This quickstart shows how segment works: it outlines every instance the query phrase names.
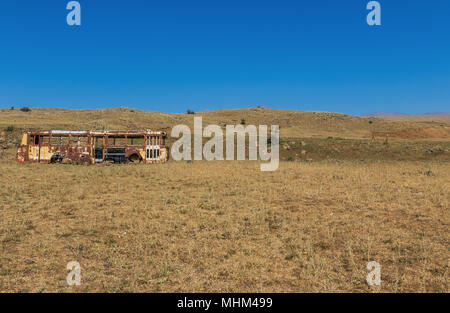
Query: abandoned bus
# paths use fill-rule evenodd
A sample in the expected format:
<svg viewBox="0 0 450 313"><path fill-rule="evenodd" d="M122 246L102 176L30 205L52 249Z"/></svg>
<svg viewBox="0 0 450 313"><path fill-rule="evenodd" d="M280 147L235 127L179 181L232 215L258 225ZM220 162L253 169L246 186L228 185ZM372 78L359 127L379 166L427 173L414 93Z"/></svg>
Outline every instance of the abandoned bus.
<svg viewBox="0 0 450 313"><path fill-rule="evenodd" d="M19 163L30 162L42 163L69 162L92 164L107 162L122 163L132 162L153 163L163 163L167 161L169 156L169 148L165 145L166 133L161 131L153 131L149 130L133 131L108 130L94 131L35 130L22 131L21 144L18 149L17 154L17 160Z"/></svg>

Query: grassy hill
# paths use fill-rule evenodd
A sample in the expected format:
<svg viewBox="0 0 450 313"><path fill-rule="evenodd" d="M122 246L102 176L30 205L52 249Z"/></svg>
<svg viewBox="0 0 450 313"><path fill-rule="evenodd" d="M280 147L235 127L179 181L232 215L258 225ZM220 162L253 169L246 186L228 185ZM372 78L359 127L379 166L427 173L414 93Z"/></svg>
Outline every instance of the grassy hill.
<svg viewBox="0 0 450 313"><path fill-rule="evenodd" d="M23 112L19 110L0 109L0 129L6 129L9 125L17 129L79 129L83 130L104 129L143 129L147 128L170 131L173 126L180 124L193 125L193 116L203 116L203 125L214 124L222 126L229 124L239 124L243 122L256 125L280 125L280 137L291 138L325 138L329 137L356 138L371 138L373 134L382 137L388 133L392 138L450 140L450 119L446 120L444 116L434 121L430 120L430 116L425 120L411 118L389 117L366 117L352 116L339 113L304 111L281 110L261 108L255 108L224 110L220 110L190 114L174 113L174 114L140 110L124 107L105 109L78 110L43 108L34 108L29 112Z"/></svg>
<svg viewBox="0 0 450 313"><path fill-rule="evenodd" d="M54 109L32 109L28 112L6 109L0 110L0 146L7 150L0 152L1 159L14 159L16 145L19 141L21 129L53 129L76 130L113 129L144 129L165 130L170 134L173 125L184 124L192 128L194 116L202 116L204 127L209 124L216 124L221 126L245 123L247 125L280 125L281 148L280 153L281 160L324 160L329 159L352 160L429 160L450 161L450 123L443 120L438 121L422 120L414 116L395 117L365 117L353 116L337 113L280 110L260 108L209 111L193 114L174 114L146 111L123 107L121 108L82 110ZM389 133L389 145L385 145L385 138ZM169 136L168 142L170 146L175 139Z"/></svg>
<svg viewBox="0 0 450 313"><path fill-rule="evenodd" d="M450 124L450 113L442 113L438 114L430 114L408 115L392 115L380 116L380 118L382 118L386 120L395 121L409 121L423 123L437 123Z"/></svg>

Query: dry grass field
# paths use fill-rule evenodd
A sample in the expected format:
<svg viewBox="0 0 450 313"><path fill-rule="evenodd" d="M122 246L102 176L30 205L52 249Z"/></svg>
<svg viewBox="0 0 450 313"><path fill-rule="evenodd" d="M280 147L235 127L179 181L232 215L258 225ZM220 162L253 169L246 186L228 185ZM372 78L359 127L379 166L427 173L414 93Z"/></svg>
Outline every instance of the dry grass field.
<svg viewBox="0 0 450 313"><path fill-rule="evenodd" d="M210 122L238 124L242 116L250 124L281 124L281 164L276 172L261 172L257 161L170 162L158 165L129 164L121 165L18 164L14 160L15 145L20 129L29 128L91 129L99 127L118 128L168 128L179 123L192 124L192 117L185 114L142 113L123 109L81 111L38 109L27 112L0 110L0 123L4 149L0 149L0 292L338 292L449 292L450 239L449 224L450 157L449 124L444 121L428 123L367 118L319 112L267 112L263 109L204 113L204 125ZM369 287L366 281L368 261L381 263L381 286ZM81 286L68 286L66 264L75 260L81 264ZM381 138L371 139L371 132L394 134L388 146Z"/></svg>
<svg viewBox="0 0 450 313"><path fill-rule="evenodd" d="M415 162L282 162L277 172L260 172L258 162L195 162L191 164L176 162L153 166L137 165L84 166L31 164L21 165L7 161L0 164L0 290L22 292L214 292L430 292L448 292L449 266L449 210L450 169L448 164ZM366 282L366 263L373 260L381 264L382 283L380 287L369 287ZM82 286L68 286L66 264L70 261L78 261L82 268Z"/></svg>

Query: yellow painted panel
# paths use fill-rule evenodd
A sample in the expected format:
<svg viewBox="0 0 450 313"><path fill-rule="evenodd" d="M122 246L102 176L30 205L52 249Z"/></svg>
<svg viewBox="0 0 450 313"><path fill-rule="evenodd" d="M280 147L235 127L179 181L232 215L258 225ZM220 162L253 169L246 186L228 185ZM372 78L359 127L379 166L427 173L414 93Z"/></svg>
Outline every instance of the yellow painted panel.
<svg viewBox="0 0 450 313"><path fill-rule="evenodd" d="M29 146L29 160L33 160L36 161L38 160L38 156L39 148L38 146Z"/></svg>
<svg viewBox="0 0 450 313"><path fill-rule="evenodd" d="M50 160L51 156L50 150L48 146L42 146L40 152L40 159L43 160Z"/></svg>
<svg viewBox="0 0 450 313"><path fill-rule="evenodd" d="M162 160L166 160L167 154L167 150L164 148L163 148L159 151L161 151L160 154L161 152L160 159Z"/></svg>
<svg viewBox="0 0 450 313"><path fill-rule="evenodd" d="M21 145L27 145L27 140L28 134L22 134L22 138Z"/></svg>
<svg viewBox="0 0 450 313"><path fill-rule="evenodd" d="M30 145L29 148L29 160L38 161L39 159L39 146ZM50 147L46 146L41 146L40 155L40 160L50 160L52 153L50 153Z"/></svg>

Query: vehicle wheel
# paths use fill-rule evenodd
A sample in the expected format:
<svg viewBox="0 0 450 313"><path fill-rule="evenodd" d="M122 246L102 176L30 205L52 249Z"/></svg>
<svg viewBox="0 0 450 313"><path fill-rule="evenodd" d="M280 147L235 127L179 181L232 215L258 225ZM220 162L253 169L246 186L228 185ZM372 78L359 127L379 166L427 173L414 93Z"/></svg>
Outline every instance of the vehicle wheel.
<svg viewBox="0 0 450 313"><path fill-rule="evenodd" d="M135 154L133 154L128 157L128 161L132 163L140 163L142 160L139 155Z"/></svg>

